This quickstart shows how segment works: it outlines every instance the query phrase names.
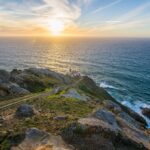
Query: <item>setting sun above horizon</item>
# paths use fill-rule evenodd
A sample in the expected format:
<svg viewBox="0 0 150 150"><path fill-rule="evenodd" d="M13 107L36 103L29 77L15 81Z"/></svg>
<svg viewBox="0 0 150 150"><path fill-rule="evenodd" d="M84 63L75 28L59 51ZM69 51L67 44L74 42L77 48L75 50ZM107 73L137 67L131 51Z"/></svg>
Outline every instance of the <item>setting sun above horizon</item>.
<svg viewBox="0 0 150 150"><path fill-rule="evenodd" d="M51 33L55 36L57 36L61 35L64 30L65 27L63 22L59 20L52 20L49 25L49 29Z"/></svg>
<svg viewBox="0 0 150 150"><path fill-rule="evenodd" d="M80 36L113 37L150 37L150 15L149 11L150 7L150 0L88 0L0 0L0 36L18 35L33 36L39 35L44 36Z"/></svg>

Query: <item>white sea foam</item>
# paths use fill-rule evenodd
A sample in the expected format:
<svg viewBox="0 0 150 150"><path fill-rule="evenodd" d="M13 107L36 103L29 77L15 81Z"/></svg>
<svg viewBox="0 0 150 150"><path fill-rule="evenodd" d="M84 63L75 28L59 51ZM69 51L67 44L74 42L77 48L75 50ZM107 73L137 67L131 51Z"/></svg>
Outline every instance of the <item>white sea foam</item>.
<svg viewBox="0 0 150 150"><path fill-rule="evenodd" d="M126 106L133 110L143 117L146 121L148 125L147 127L150 128L150 120L142 114L141 109L142 108L150 108L150 104L147 104L141 101L136 101L133 103L132 103L129 101L122 101L121 103Z"/></svg>
<svg viewBox="0 0 150 150"><path fill-rule="evenodd" d="M104 81L103 80L100 84L100 87L104 88L117 89L119 89L117 87L110 85Z"/></svg>

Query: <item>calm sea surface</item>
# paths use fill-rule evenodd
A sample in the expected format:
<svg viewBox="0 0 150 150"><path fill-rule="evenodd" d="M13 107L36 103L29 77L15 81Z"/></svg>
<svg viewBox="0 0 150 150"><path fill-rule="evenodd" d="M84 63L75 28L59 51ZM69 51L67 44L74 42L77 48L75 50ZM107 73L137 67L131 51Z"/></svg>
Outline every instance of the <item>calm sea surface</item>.
<svg viewBox="0 0 150 150"><path fill-rule="evenodd" d="M119 101L124 104L139 112L140 107L150 107L150 39L113 39L105 38L107 39L95 38L66 38L62 39L58 38L53 39L51 38L36 38L30 37L26 38L0 38L0 69L5 69L10 70L14 68L18 68L39 67L47 67L54 70L61 72L68 72L69 68L80 71L82 73L90 76L96 81L98 85L104 88L114 97Z"/></svg>

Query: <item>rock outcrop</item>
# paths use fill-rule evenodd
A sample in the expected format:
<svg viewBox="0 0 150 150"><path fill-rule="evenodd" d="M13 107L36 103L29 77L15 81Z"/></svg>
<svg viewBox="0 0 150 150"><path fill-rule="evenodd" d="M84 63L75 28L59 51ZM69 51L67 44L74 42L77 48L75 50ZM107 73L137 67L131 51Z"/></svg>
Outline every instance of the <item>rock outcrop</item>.
<svg viewBox="0 0 150 150"><path fill-rule="evenodd" d="M79 119L77 123L74 123L64 130L62 134L63 138L70 144L72 144L76 149L85 150L83 149L90 150L100 150L98 149L105 150L126 150L130 149L133 150L137 150L150 149L150 138L148 134L146 134L142 123L137 121L136 119L137 115L135 118L129 114L123 111L121 107L116 103L110 101L110 105L104 105L105 108L101 108L88 117Z"/></svg>
<svg viewBox="0 0 150 150"><path fill-rule="evenodd" d="M85 93L93 95L99 97L100 100L108 100L106 99L114 100L113 97L112 97L102 88L96 85L96 84L92 79L87 76L83 76L81 80L80 79L77 85L78 88L79 86L79 89L83 90Z"/></svg>
<svg viewBox="0 0 150 150"><path fill-rule="evenodd" d="M10 72L0 70L0 96L3 97L10 95L19 95L28 94L34 92L38 92L35 97L31 96L32 94L24 97L28 97L31 99L26 101L27 104L23 104L18 107L16 111L15 110L17 105L23 103L22 97L21 97L13 102L14 99L0 102L2 106L7 108L11 107L9 111L5 110L6 111L0 119L0 134L0 144L0 149L23 150L150 150L150 133L147 129L147 123L143 117L129 108L123 105L118 102L102 88L97 86L95 82L90 78L86 76L72 76L60 74L47 69L37 68L29 68L31 69L19 70L16 69ZM142 113L150 119L150 110L147 108L142 108ZM17 141L15 133L20 134L17 136ZM29 128L33 126L37 128ZM20 136L22 140L18 140Z"/></svg>
<svg viewBox="0 0 150 150"><path fill-rule="evenodd" d="M71 81L71 77L69 76L58 73L55 72L48 69L36 68L29 68L31 69L19 70L15 69L10 72L8 72L4 70L0 70L0 96L4 96L17 95L22 95L29 94L29 92L39 92L44 90L47 88L48 88L63 84L69 84L73 81Z"/></svg>
<svg viewBox="0 0 150 150"><path fill-rule="evenodd" d="M36 128L31 128L27 130L25 135L25 139L17 146L11 148L11 150L21 150L19 149L24 150L73 150L73 147L70 146L65 143L60 136L55 136L51 134L40 130Z"/></svg>

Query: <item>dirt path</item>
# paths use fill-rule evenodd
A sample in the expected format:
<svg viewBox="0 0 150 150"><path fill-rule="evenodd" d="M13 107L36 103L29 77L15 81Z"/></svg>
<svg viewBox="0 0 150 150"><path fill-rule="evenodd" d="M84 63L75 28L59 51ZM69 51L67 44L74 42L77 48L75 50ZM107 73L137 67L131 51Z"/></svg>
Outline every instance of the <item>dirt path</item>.
<svg viewBox="0 0 150 150"><path fill-rule="evenodd" d="M31 100L40 96L41 94L42 96L41 92L40 94L31 94L20 98L12 99L2 103L0 103L0 112L1 112L7 109L17 105L18 104L19 104L26 101Z"/></svg>
<svg viewBox="0 0 150 150"><path fill-rule="evenodd" d="M52 90L54 91L50 92L46 92L36 93L20 97L4 101L0 102L0 112L2 112L7 109L9 109L16 106L18 104L20 104L27 101L32 100L36 98L50 95L55 94L53 93L56 89L57 91L57 88L68 89L66 88L72 87L79 83L80 82L82 78L78 80L74 83L73 84L61 87L58 87Z"/></svg>

